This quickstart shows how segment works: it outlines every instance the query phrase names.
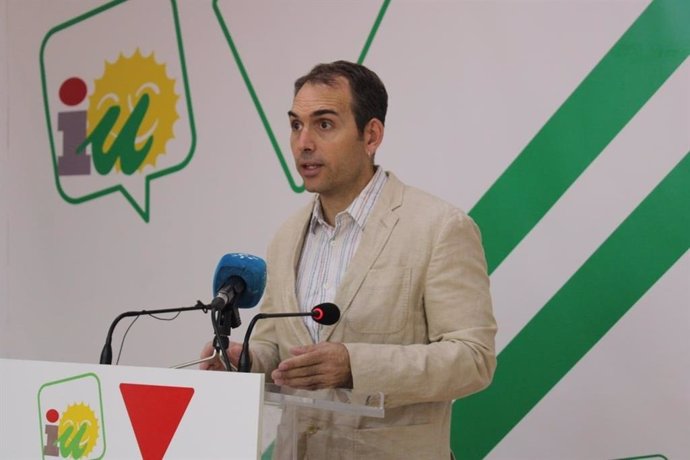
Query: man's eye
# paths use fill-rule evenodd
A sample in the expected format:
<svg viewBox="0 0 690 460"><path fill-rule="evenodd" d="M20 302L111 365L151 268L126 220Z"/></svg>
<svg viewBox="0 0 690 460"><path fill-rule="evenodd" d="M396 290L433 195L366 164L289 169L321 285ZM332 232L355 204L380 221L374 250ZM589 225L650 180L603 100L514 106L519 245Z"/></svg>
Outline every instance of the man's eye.
<svg viewBox="0 0 690 460"><path fill-rule="evenodd" d="M297 121L292 121L290 124L291 128L293 131L297 131L301 129L301 123Z"/></svg>
<svg viewBox="0 0 690 460"><path fill-rule="evenodd" d="M321 129L328 129L332 128L333 124L329 121L327 120L323 120L319 122L319 125Z"/></svg>

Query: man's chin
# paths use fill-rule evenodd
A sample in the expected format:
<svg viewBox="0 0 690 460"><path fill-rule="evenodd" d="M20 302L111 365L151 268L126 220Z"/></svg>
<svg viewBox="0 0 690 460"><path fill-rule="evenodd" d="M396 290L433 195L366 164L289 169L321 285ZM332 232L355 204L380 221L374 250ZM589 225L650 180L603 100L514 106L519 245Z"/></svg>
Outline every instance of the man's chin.
<svg viewBox="0 0 690 460"><path fill-rule="evenodd" d="M318 193L320 192L320 188L318 182L312 178L306 178L302 177L305 190L312 193Z"/></svg>

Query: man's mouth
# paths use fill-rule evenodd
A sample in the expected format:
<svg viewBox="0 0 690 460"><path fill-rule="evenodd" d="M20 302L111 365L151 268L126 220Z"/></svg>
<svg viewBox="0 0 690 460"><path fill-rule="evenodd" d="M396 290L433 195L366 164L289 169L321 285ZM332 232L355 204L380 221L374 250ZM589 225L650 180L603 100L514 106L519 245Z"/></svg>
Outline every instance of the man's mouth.
<svg viewBox="0 0 690 460"><path fill-rule="evenodd" d="M303 163L300 165L300 169L303 175L310 176L316 175L323 165L320 163L314 163L310 162L308 163Z"/></svg>

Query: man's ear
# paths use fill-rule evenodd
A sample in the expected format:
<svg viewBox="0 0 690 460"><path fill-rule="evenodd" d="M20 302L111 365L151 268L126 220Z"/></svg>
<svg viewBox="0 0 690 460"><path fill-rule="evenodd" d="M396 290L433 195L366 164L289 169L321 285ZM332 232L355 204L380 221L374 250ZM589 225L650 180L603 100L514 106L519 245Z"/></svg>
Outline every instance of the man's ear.
<svg viewBox="0 0 690 460"><path fill-rule="evenodd" d="M382 122L376 118L372 118L365 127L364 132L365 147L368 155L373 158L383 139L384 133L384 126Z"/></svg>

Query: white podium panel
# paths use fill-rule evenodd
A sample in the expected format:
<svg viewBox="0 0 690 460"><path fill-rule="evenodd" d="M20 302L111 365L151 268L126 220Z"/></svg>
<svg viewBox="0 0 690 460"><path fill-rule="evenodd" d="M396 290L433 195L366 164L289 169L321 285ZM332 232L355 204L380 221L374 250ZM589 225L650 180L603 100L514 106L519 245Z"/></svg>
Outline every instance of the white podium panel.
<svg viewBox="0 0 690 460"><path fill-rule="evenodd" d="M107 459L255 459L260 458L261 420L264 387L263 374L248 374L66 363L0 359L0 443L3 459L59 459L64 458Z"/></svg>

